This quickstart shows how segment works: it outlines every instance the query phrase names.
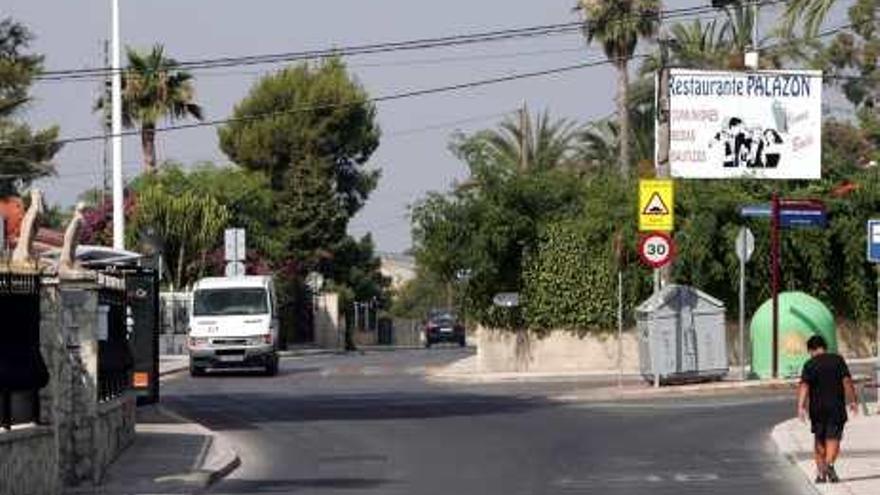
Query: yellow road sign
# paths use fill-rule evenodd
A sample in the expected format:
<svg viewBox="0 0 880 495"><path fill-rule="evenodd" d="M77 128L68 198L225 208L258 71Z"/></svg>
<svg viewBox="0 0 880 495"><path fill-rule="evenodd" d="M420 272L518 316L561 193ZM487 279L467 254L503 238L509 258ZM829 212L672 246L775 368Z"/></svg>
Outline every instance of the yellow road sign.
<svg viewBox="0 0 880 495"><path fill-rule="evenodd" d="M644 232L655 231L662 231L669 232L674 230L674 182L670 180L640 180L639 189L639 230Z"/></svg>

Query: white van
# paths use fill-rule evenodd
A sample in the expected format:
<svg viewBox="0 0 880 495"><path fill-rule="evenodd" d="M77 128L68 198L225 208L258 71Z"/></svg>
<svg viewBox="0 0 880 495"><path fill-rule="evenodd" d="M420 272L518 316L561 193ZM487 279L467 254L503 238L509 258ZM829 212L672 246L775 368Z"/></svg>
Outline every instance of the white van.
<svg viewBox="0 0 880 495"><path fill-rule="evenodd" d="M250 367L263 367L269 376L278 374L278 337L279 325L274 285L270 276L245 276L226 278L204 278L194 285L188 342L191 376L202 375L207 368Z"/></svg>

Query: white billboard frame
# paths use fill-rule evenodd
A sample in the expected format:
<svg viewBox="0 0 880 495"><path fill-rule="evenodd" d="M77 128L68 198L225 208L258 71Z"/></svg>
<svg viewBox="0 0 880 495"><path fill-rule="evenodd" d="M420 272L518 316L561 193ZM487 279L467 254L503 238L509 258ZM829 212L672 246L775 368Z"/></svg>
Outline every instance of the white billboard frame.
<svg viewBox="0 0 880 495"><path fill-rule="evenodd" d="M687 69L669 69L669 169L672 177L686 179L731 179L812 180L821 178L822 118L823 75L821 71L800 70L746 71L722 71ZM661 136L657 135L655 150L658 161Z"/></svg>

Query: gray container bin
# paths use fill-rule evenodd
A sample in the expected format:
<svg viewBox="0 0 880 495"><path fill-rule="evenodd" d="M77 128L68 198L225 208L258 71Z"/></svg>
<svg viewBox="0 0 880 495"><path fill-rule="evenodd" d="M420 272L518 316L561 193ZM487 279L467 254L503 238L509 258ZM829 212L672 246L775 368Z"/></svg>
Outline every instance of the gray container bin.
<svg viewBox="0 0 880 495"><path fill-rule="evenodd" d="M652 383L657 373L661 384L721 379L729 372L725 323L725 308L722 302L692 287L677 285L668 285L638 306L635 311L639 341L640 370L643 377Z"/></svg>

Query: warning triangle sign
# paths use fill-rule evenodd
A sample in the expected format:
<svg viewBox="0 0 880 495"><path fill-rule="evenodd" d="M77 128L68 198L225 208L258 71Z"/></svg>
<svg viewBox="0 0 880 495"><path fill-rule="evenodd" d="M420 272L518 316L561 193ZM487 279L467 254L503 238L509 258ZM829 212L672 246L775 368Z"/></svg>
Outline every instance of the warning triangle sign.
<svg viewBox="0 0 880 495"><path fill-rule="evenodd" d="M644 215L656 215L658 216L669 215L670 213L669 209L663 201L659 193L654 192L651 197L646 206L643 212Z"/></svg>

